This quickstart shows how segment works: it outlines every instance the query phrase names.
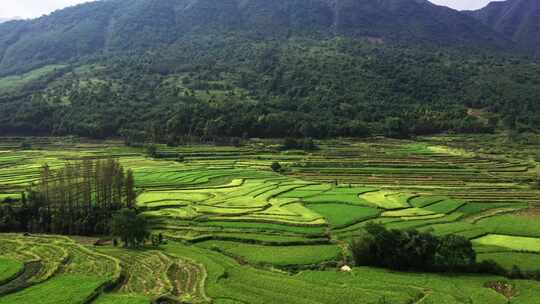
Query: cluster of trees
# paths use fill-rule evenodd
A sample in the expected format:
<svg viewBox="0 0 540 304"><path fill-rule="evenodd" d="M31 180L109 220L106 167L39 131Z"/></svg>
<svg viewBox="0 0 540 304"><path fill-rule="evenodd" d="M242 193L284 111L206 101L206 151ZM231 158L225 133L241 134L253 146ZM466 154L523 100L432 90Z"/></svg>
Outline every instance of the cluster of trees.
<svg viewBox="0 0 540 304"><path fill-rule="evenodd" d="M318 149L318 148L313 139L309 138L298 139L292 138L286 138L283 143L281 148L283 149L281 150L295 150L295 149L307 151L312 151Z"/></svg>
<svg viewBox="0 0 540 304"><path fill-rule="evenodd" d="M472 247L472 243L466 238L455 235L449 235L442 237L438 237L430 233L425 233L414 230L390 230L379 224L367 224L366 229L366 234L361 238L354 241L351 245L352 252L355 263L360 266L373 266L389 268L395 270L440 271L448 272L469 271L476 266L476 254Z"/></svg>
<svg viewBox="0 0 540 304"><path fill-rule="evenodd" d="M514 266L510 269L506 269L492 260L476 261L476 254L469 239L458 235L448 235L440 237L427 232L420 232L416 230L403 230L388 229L381 224L369 223L365 228L365 233L361 238L354 240L350 245L354 261L357 266L371 266L387 268L402 271L455 272L490 274L509 277L515 279L527 279L540 280L540 269L533 271L523 271L518 266Z"/></svg>
<svg viewBox="0 0 540 304"><path fill-rule="evenodd" d="M521 131L535 130L540 123L540 105L537 101L540 94L540 65L529 61L417 48L396 48L343 38L330 40L294 39L279 41L261 41L256 44L246 38L218 36L210 41L190 41L165 47L152 53L109 54L107 58L91 58L78 62L86 65L84 71L64 69L61 75L54 75L54 85L46 84L38 89L24 86L15 91L0 94L0 128L7 133L22 134L72 134L98 138L120 136L130 143L159 142L175 145L188 141L233 142L231 138L261 137L287 138L364 137L378 135L401 138L444 132L491 132L500 127ZM488 120L468 114L468 108L483 109L488 113L496 113ZM198 90L204 87L220 90L214 91ZM160 68L166 63L167 69Z"/></svg>
<svg viewBox="0 0 540 304"><path fill-rule="evenodd" d="M39 182L22 195L21 203L17 206L7 205L0 208L0 231L21 231L37 233L48 233L72 235L103 235L110 234L111 220L115 212L124 208L134 208L136 194L134 188L134 179L132 170L125 170L117 160L111 159L93 160L89 159L75 163L68 163L62 168L52 170L48 165L44 165L40 171Z"/></svg>
<svg viewBox="0 0 540 304"><path fill-rule="evenodd" d="M116 237L119 237L125 247L132 247L130 248L139 247L145 244L146 240L150 238L150 234L148 224L144 217L136 213L136 210L125 208L116 212L112 217L111 234ZM153 235L152 237L152 242L154 246L160 245L158 244L162 242L162 237L161 234L157 241Z"/></svg>

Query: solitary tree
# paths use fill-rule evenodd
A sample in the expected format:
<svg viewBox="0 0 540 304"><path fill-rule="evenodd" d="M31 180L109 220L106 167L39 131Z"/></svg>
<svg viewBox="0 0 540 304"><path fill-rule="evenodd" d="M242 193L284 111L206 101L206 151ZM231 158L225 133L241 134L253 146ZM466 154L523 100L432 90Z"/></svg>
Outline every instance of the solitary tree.
<svg viewBox="0 0 540 304"><path fill-rule="evenodd" d="M282 167L278 162L273 162L271 165L271 167L272 171L277 172L281 171Z"/></svg>
<svg viewBox="0 0 540 304"><path fill-rule="evenodd" d="M136 248L144 244L145 240L149 237L149 231L147 222L145 218L139 215L137 215L135 211L131 209L122 209L113 216L112 225L112 235L120 238L126 247Z"/></svg>
<svg viewBox="0 0 540 304"><path fill-rule="evenodd" d="M154 145L148 145L146 148L146 152L148 156L155 158L157 155L157 147Z"/></svg>

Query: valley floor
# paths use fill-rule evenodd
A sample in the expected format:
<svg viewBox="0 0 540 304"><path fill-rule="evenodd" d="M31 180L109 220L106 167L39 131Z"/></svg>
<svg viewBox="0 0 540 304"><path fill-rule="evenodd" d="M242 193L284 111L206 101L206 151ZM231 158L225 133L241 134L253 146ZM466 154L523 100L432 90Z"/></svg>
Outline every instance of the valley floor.
<svg viewBox="0 0 540 304"><path fill-rule="evenodd" d="M540 282L479 275L448 275L394 272L366 267L355 268L349 273L338 272L339 265L351 263L346 244L362 233L362 228L369 222L381 223L390 228L431 231L437 235L458 234L471 239L480 260L494 260L509 270L516 264L523 272L540 270L540 191L537 187L540 138L532 136L526 142L512 141L501 135L468 136L449 135L420 138L414 141L385 139L320 141L316 151L281 151L271 141L252 141L240 147L200 145L175 147L157 146L158 158L146 157L143 148L131 148L114 141L94 142L60 138L0 138L0 205L17 204L22 192L38 179L39 169L45 162L53 169L84 158L116 157L125 167L134 170L137 192L137 206L148 220L154 232L163 234L168 242L158 248L127 250L111 246L92 246L92 239L36 235L0 234L0 303L147 303L163 294L190 303L514 303L539 303ZM272 162L279 162L284 171L276 173L270 169ZM32 145L21 150L22 141Z"/></svg>

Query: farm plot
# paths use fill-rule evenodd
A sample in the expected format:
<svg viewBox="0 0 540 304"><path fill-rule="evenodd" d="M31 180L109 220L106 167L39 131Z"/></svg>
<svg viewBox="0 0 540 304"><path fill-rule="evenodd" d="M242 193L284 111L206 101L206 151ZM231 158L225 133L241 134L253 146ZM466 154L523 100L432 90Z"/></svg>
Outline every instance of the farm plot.
<svg viewBox="0 0 540 304"><path fill-rule="evenodd" d="M318 204L309 204L308 208L325 217L326 221L334 228L346 227L355 223L378 217L381 213L380 210L375 208L362 206L354 206L345 204L331 203L322 203Z"/></svg>
<svg viewBox="0 0 540 304"><path fill-rule="evenodd" d="M336 188L332 188L318 195L309 197L304 199L305 202L310 203L338 203L356 205L366 205L366 201L362 199L367 195L372 192L377 191L377 189L371 188L345 188L340 187Z"/></svg>
<svg viewBox="0 0 540 304"><path fill-rule="evenodd" d="M0 256L0 285L4 283L9 281L14 278L22 272L24 268L24 264L19 261L12 259L5 258Z"/></svg>
<svg viewBox="0 0 540 304"><path fill-rule="evenodd" d="M408 199L414 195L409 194L390 191L374 191L361 194L359 197L366 202L371 205L384 209L395 209L411 207L409 206Z"/></svg>
<svg viewBox="0 0 540 304"><path fill-rule="evenodd" d="M43 283L26 288L19 292L0 297L0 304L26 303L61 304L83 303L98 289L104 284L107 280L98 276L93 276L89 275L59 275Z"/></svg>
<svg viewBox="0 0 540 304"><path fill-rule="evenodd" d="M144 296L131 295L113 294L106 294L101 296L92 303L101 304L150 304L152 300Z"/></svg>
<svg viewBox="0 0 540 304"><path fill-rule="evenodd" d="M40 166L46 162L53 168L81 159L115 157L135 175L138 207L147 218L155 233L161 233L170 241L160 249L135 251L104 247L99 249L83 246L65 238L40 236L0 235L0 256L9 260L16 260L26 265L24 272L8 283L25 287L22 291L1 297L22 296L16 301L30 301L60 285L69 278L75 282L88 278L88 284L64 284L74 292L68 295L77 300L101 291L103 284L118 283L116 291L100 295L95 303L145 303L164 294L186 301L223 303L353 303L359 299L375 304L384 298L392 303L505 303L509 301L483 285L504 278L487 276L450 277L425 274L402 274L367 268L354 268L352 275L331 271L309 271L294 275L267 270L272 267L287 270L304 267L322 268L342 259L342 244L362 234L362 228L369 222L381 223L390 228L432 231L437 235L459 234L474 240L479 260L494 259L509 269L516 263L523 269L534 271L539 253L533 245L540 234L537 215L519 211L540 204L540 191L529 185L539 172L533 160L534 149L526 150L527 155L485 153L471 140L456 137L425 138L420 142L376 138L363 141L344 140L319 142L320 149L309 153L276 151L271 142L261 141L247 143L241 147L216 147L205 145L175 147L157 146L161 159L147 157L141 148L124 147L119 142L71 143L56 139L33 139L34 150L19 151L20 143L15 139L0 143L0 204L17 204L27 186L38 179ZM534 296L539 294L536 282L512 281L519 292L509 303L536 304ZM280 174L271 171L270 164L276 160L285 168ZM122 270L130 275L118 281ZM53 298L59 304L65 298Z"/></svg>
<svg viewBox="0 0 540 304"><path fill-rule="evenodd" d="M58 271L63 262L67 260L68 254L66 250L60 247L49 243L38 238L32 238L24 239L17 235L0 235L0 248L3 249L3 254L6 256L24 263L28 263L35 262L36 267L32 269L31 277L26 278L25 282L19 282L23 285L28 285L41 282L50 278L54 273Z"/></svg>
<svg viewBox="0 0 540 304"><path fill-rule="evenodd" d="M490 234L473 240L473 243L481 245L494 246L506 248L513 250L519 251L536 252L540 253L540 238L524 237L505 235Z"/></svg>
<svg viewBox="0 0 540 304"><path fill-rule="evenodd" d="M418 219L435 218L444 216L444 214L437 214L429 210L421 208L405 208L407 209L402 209L391 211L387 211L380 214L384 217L395 217L403 219L411 219L413 220Z"/></svg>
<svg viewBox="0 0 540 304"><path fill-rule="evenodd" d="M398 290L402 287L402 292L407 292L410 298L409 303L417 301L434 304L439 303L491 303L508 303L508 299L492 290L485 287L487 282L505 280L505 278L484 276L455 276L449 277L430 274L412 273L403 274L384 270L368 268L355 268L352 274L346 275L332 271L308 271L300 273L298 277L307 281L328 286L360 286L366 288L375 288L376 284L390 290ZM538 289L527 284L521 284L515 280L516 287L522 294L512 299L512 303L534 303L527 293L531 292L536 293ZM397 301L394 303L403 303Z"/></svg>
<svg viewBox="0 0 540 304"><path fill-rule="evenodd" d="M323 245L301 246L266 246L246 244L239 244L234 242L220 241L206 241L197 245L207 249L218 251L247 261L254 264L265 264L283 267L297 265L308 265L317 264L328 261L336 261L341 251L340 247L336 245Z"/></svg>
<svg viewBox="0 0 540 304"><path fill-rule="evenodd" d="M490 233L497 234L530 237L540 237L540 222L537 217L528 217L513 213L508 214L496 214L482 219L476 222L476 225L480 226L490 231Z"/></svg>
<svg viewBox="0 0 540 304"><path fill-rule="evenodd" d="M208 272L208 279L207 290L211 298L217 303L252 303L256 304L263 303L297 303L301 304L316 303L354 303L357 299L362 298L370 302L376 302L383 296L387 296L393 300L400 300L395 303L404 303L409 298L402 287L400 291L383 291L380 287L376 289L346 286L329 286L317 283L313 283L279 272L266 271L239 265L235 260L217 252L204 249L200 247L186 246L175 243L166 246L165 250L172 254L197 258L207 266ZM313 292L316 288L317 292Z"/></svg>
<svg viewBox="0 0 540 304"><path fill-rule="evenodd" d="M104 286L115 282L120 276L120 267L114 259L94 252L68 238L49 236L26 236L12 234L0 236L2 246L10 257L26 264L24 272L19 276L5 284L0 286L0 294L8 294L0 299L0 303L72 303L82 302L96 293ZM62 290L63 286L70 289L64 293L60 292L40 302L39 298L55 290Z"/></svg>
<svg viewBox="0 0 540 304"><path fill-rule="evenodd" d="M232 259L214 251L209 251L199 247L187 246L175 242L164 247L166 251L173 254L197 258L207 266L209 278L207 288L209 295L217 303L306 303L356 303L360 297L368 303L376 303L383 300L402 304L416 302L457 304L464 303L508 303L507 299L485 286L488 282L498 281L507 279L494 276L450 276L416 273L402 273L364 267L353 269L352 273L341 273L334 270L324 271L303 271L293 276L280 273L260 270L240 265ZM540 284L531 281L510 281L518 291L517 296L512 299L512 303L535 304L537 300L534 295L540 293Z"/></svg>
<svg viewBox="0 0 540 304"><path fill-rule="evenodd" d="M114 295L108 295L105 299L110 298L110 302L115 298L122 299L128 297L141 297L138 301L147 300L166 295L185 300L197 300L202 301L206 300L203 289L205 272L203 268L195 263L185 259L177 258L166 255L159 251L152 250L138 251L108 248L99 250L104 254L116 257L120 260L124 272L126 276L122 284Z"/></svg>
<svg viewBox="0 0 540 304"><path fill-rule="evenodd" d="M304 182L277 176L273 174L268 174L262 178L260 174L254 178L250 171L244 171L242 177L222 186L218 186L201 189L188 189L169 191L146 191L139 196L138 201L139 206L155 210L163 207L162 210L145 212L148 217L161 217L165 216L174 219L182 220L191 219L203 221L213 221L217 220L238 221L271 222L288 225L324 225L325 223L321 216L299 204L299 199L289 198L281 198L280 195L308 185ZM241 171L235 170L231 174L240 175Z"/></svg>
<svg viewBox="0 0 540 304"><path fill-rule="evenodd" d="M486 252L484 253L480 252L477 257L477 261L482 261L491 260L496 262L507 270L511 270L515 265L519 265L520 269L523 271L537 271L540 264L540 254L536 253L531 253L508 251L500 251L501 247L497 247L498 252ZM479 251L479 248L476 248L477 252Z"/></svg>

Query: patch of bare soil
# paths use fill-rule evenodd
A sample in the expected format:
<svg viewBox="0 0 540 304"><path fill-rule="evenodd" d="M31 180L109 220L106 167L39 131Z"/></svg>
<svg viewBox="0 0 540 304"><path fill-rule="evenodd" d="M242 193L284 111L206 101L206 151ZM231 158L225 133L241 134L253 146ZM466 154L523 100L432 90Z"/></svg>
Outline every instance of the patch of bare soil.
<svg viewBox="0 0 540 304"><path fill-rule="evenodd" d="M539 217L540 219L540 207L532 207L527 209L526 209L519 212L518 215L522 216L531 217Z"/></svg>
<svg viewBox="0 0 540 304"><path fill-rule="evenodd" d="M510 299L517 295L518 292L514 285L509 282L505 281L493 281L495 282L490 282L486 283L485 287L492 289L498 293L503 295L504 296L508 299Z"/></svg>

